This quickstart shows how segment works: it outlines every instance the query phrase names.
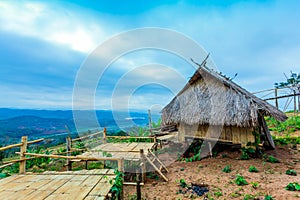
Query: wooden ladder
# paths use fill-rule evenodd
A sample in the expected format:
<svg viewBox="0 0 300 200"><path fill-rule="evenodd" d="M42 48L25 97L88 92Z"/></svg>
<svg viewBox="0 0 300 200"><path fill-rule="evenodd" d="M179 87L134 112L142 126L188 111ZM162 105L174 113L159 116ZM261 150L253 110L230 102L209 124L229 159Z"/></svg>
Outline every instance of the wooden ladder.
<svg viewBox="0 0 300 200"><path fill-rule="evenodd" d="M147 161L155 170L166 182L168 182L168 178L164 175L162 171L165 170L166 172L170 172L169 171L167 168L159 159L153 152L148 149L148 154L145 155L145 158Z"/></svg>

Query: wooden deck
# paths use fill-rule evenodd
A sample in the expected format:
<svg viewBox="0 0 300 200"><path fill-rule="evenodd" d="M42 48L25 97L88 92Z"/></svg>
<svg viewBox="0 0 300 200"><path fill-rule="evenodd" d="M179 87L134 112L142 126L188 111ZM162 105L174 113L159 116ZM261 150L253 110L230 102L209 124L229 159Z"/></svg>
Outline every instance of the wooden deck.
<svg viewBox="0 0 300 200"><path fill-rule="evenodd" d="M140 160L140 149L143 149L145 153L148 152L148 149L152 149L155 143L107 143L98 146L92 149L91 151L83 153L82 156L86 157L103 158L108 157L102 152L106 152L111 154L113 158L120 158L126 160L136 161Z"/></svg>
<svg viewBox="0 0 300 200"><path fill-rule="evenodd" d="M70 171L64 172L47 172L39 174L32 174L16 175L0 180L0 199L5 200L14 200L18 199L27 200L53 200L51 199L60 200L71 200L75 199L82 200L82 199L89 200L95 199L100 200L105 199L112 186L109 182L112 179L116 176L111 169L95 169L93 170Z"/></svg>

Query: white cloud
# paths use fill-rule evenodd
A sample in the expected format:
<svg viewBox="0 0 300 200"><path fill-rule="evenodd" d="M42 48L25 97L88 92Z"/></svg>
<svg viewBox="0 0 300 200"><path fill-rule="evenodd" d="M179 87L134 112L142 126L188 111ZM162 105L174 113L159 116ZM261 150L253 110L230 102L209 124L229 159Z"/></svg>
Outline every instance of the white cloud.
<svg viewBox="0 0 300 200"><path fill-rule="evenodd" d="M105 39L110 31L108 25L104 31L100 26L101 20L93 18L93 14L87 14L85 10L74 10L74 8L64 8L61 6L44 2L17 2L8 1L4 2L0 2L0 29L31 37L37 38L54 43L64 45L74 50L86 53L90 52L97 44Z"/></svg>

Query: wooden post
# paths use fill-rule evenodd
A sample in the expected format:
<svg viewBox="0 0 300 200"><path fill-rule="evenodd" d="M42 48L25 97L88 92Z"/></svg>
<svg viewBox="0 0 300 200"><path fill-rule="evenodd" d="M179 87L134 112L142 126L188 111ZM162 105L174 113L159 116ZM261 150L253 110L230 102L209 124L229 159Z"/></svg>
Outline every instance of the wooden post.
<svg viewBox="0 0 300 200"><path fill-rule="evenodd" d="M71 146L71 139L72 138L68 137L66 139L66 146L67 156L70 156ZM69 158L66 160L67 169L69 172L72 168L72 163Z"/></svg>
<svg viewBox="0 0 300 200"><path fill-rule="evenodd" d="M152 135L152 125L151 112L149 108L148 112L148 116L149 126L150 135Z"/></svg>
<svg viewBox="0 0 300 200"><path fill-rule="evenodd" d="M137 185L136 186L137 200L141 200L141 191L140 180L141 182L140 177L140 170L137 170L136 173L136 177Z"/></svg>
<svg viewBox="0 0 300 200"><path fill-rule="evenodd" d="M124 158L120 159L118 161L118 171L122 173L123 175L124 171ZM123 184L122 185L122 190L120 194L119 195L119 199L123 199L124 195L124 191ZM124 181L124 175L123 177L123 183Z"/></svg>
<svg viewBox="0 0 300 200"><path fill-rule="evenodd" d="M294 113L295 115L297 110L297 106L296 99L297 99L296 96L296 91L294 89Z"/></svg>
<svg viewBox="0 0 300 200"><path fill-rule="evenodd" d="M208 142L209 149L209 153L211 158L213 157L212 151L211 142Z"/></svg>
<svg viewBox="0 0 300 200"><path fill-rule="evenodd" d="M20 174L25 173L26 173L26 162L25 158L26 158L25 154L27 150L27 145L28 137L26 136L22 136L22 137L21 141L22 145L20 148L20 160L23 160L20 162L19 173L22 173Z"/></svg>
<svg viewBox="0 0 300 200"><path fill-rule="evenodd" d="M278 90L279 89L275 88L275 103L277 110L279 108L278 103L278 99L277 98L278 94Z"/></svg>
<svg viewBox="0 0 300 200"><path fill-rule="evenodd" d="M107 130L106 127L104 127L103 132L103 143L106 143Z"/></svg>
<svg viewBox="0 0 300 200"><path fill-rule="evenodd" d="M300 112L300 87L298 90L298 112Z"/></svg>
<svg viewBox="0 0 300 200"><path fill-rule="evenodd" d="M144 151L143 149L140 149L140 156L142 164L141 168L142 180L145 184L146 176L146 162L145 158Z"/></svg>

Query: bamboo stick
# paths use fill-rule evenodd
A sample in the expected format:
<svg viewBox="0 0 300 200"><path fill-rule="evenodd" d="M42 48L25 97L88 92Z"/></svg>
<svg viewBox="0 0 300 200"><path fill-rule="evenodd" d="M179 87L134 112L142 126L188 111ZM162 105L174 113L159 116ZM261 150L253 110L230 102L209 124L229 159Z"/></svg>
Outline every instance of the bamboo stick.
<svg viewBox="0 0 300 200"><path fill-rule="evenodd" d="M7 164L0 166L0 169L3 168L13 165L15 163L7 163Z"/></svg>
<svg viewBox="0 0 300 200"><path fill-rule="evenodd" d="M0 151L3 151L8 149L22 146L22 143L17 143L19 144L14 144L3 147L0 148ZM44 140L44 138L40 138L42 139L39 139L27 142L28 145L31 144L39 142Z"/></svg>
<svg viewBox="0 0 300 200"><path fill-rule="evenodd" d="M77 159L93 161L106 161L104 160L111 161L118 161L121 159L119 158L108 157L102 158L91 157L77 156L65 156L59 155L47 154L43 154L27 153L23 153L28 156L41 157L57 158L70 159ZM17 154L22 154L19 152L14 152Z"/></svg>
<svg viewBox="0 0 300 200"><path fill-rule="evenodd" d="M86 138L92 137L96 135L98 135L104 132L101 131L93 134L92 134L84 136L78 138L72 139L72 142L78 141Z"/></svg>
<svg viewBox="0 0 300 200"><path fill-rule="evenodd" d="M3 164L14 163L15 163L19 162L33 159L34 158L23 158L25 159L20 159L7 161L3 162Z"/></svg>

